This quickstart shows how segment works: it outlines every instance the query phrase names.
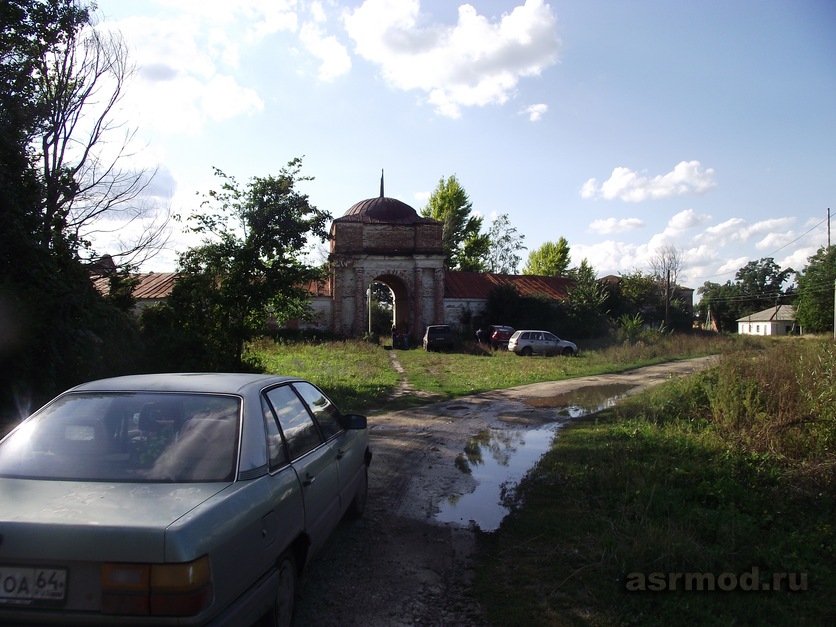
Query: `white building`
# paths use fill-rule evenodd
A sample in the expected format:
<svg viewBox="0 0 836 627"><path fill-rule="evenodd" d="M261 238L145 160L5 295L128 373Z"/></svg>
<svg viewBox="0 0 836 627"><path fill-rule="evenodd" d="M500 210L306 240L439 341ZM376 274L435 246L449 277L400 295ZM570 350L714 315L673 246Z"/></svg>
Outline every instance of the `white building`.
<svg viewBox="0 0 836 627"><path fill-rule="evenodd" d="M768 336L777 335L786 335L799 332L794 309L791 305L778 305L737 319L739 334Z"/></svg>

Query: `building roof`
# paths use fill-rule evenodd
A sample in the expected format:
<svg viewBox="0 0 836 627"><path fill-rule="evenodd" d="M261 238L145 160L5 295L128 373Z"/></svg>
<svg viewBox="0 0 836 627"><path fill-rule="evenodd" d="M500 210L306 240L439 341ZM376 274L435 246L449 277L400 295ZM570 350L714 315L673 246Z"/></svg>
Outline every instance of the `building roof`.
<svg viewBox="0 0 836 627"><path fill-rule="evenodd" d="M565 299L571 282L568 278L543 276L496 274L471 272L445 271L445 298L462 298L487 299L491 291L496 287L503 285L513 285L521 296L543 295L552 299Z"/></svg>
<svg viewBox="0 0 836 627"><path fill-rule="evenodd" d="M568 278L541 276L496 274L471 272L445 271L445 298L474 299L486 299L494 288L503 285L513 285L521 296L543 295L552 299L565 299L571 282ZM161 299L168 297L179 275L179 273L147 273L136 275L139 281L133 291L134 298L138 300ZM313 296L331 297L331 283L327 281L311 282L305 286L308 292ZM94 280L96 288L105 295L109 292L108 277L100 277Z"/></svg>
<svg viewBox="0 0 836 627"><path fill-rule="evenodd" d="M354 204L343 216L334 220L334 222L354 222L390 224L409 224L432 223L439 224L435 219L419 216L415 209L400 200L385 197L383 173L381 173L380 190L379 197L367 199Z"/></svg>
<svg viewBox="0 0 836 627"><path fill-rule="evenodd" d="M354 205L341 217L334 220L336 222L356 222L390 224L404 224L437 223L435 219L419 216L415 209L399 200L382 196L361 201Z"/></svg>
<svg viewBox="0 0 836 627"><path fill-rule="evenodd" d="M784 321L791 322L796 320L796 315L794 309L791 305L778 305L761 311L753 313L737 319L737 322L773 322Z"/></svg>
<svg viewBox="0 0 836 627"><path fill-rule="evenodd" d="M152 273L154 272L136 275L138 282L133 290L132 295L136 300L161 299L169 296L174 285L178 277L178 273ZM106 276L100 276L94 279L94 284L97 290L102 294L108 294L110 290L109 278Z"/></svg>

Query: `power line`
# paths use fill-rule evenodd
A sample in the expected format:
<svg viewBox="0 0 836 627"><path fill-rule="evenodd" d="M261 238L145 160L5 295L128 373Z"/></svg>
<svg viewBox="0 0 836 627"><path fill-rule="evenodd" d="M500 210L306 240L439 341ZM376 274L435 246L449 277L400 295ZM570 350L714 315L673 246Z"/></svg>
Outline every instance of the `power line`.
<svg viewBox="0 0 836 627"><path fill-rule="evenodd" d="M800 240L825 223L829 223L829 214L828 217L813 226L807 231L790 242L761 258L773 258L777 253ZM691 280L705 280L729 274L728 271L724 273L719 273L714 275L691 277L687 277Z"/></svg>

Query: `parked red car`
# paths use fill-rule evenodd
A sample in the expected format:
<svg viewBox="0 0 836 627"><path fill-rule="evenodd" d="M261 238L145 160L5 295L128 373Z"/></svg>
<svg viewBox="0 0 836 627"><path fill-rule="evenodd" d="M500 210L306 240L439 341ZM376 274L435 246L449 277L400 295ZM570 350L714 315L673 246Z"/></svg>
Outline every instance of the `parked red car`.
<svg viewBox="0 0 836 627"><path fill-rule="evenodd" d="M515 331L515 329L509 326L501 325L492 325L489 327L490 331L490 342L493 349L506 348L509 340Z"/></svg>

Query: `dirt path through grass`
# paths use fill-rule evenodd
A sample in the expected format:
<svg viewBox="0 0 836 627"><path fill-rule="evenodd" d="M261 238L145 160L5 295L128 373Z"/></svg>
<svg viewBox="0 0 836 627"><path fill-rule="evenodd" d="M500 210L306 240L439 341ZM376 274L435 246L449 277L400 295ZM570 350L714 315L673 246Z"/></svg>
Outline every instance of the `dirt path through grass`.
<svg viewBox="0 0 836 627"><path fill-rule="evenodd" d="M454 466L469 437L483 428L513 424L537 425L556 420L554 408L537 408L525 403L526 399L554 397L590 385L631 384L631 394L674 377L688 375L708 367L714 358L700 358L647 367L617 374L535 384L480 394L408 410L370 415L369 422L374 457L370 470L370 496L365 518L342 524L304 574L295 624L332 626L485 625L484 613L468 593L473 572L471 558L477 531L450 523L437 523L434 518L440 502L452 494L465 494L473 489L472 479Z"/></svg>

